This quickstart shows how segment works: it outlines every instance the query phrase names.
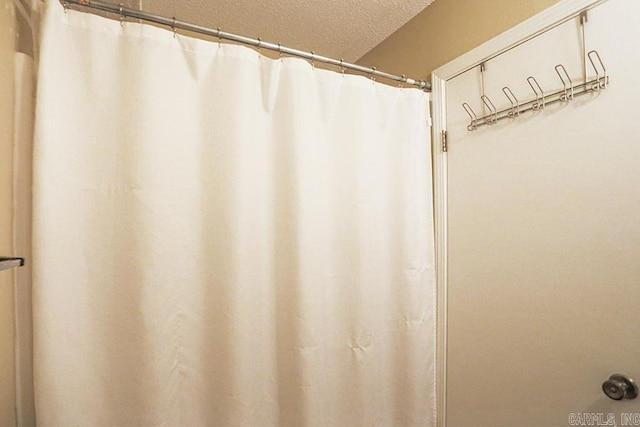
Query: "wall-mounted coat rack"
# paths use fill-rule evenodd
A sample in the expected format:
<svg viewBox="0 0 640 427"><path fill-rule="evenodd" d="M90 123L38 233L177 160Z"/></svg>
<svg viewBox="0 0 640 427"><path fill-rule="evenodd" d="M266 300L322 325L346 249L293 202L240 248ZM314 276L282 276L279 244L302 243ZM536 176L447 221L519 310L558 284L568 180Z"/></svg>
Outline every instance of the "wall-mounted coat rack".
<svg viewBox="0 0 640 427"><path fill-rule="evenodd" d="M13 257L0 257L0 270L4 270L16 267L24 266L25 262L25 258Z"/></svg>
<svg viewBox="0 0 640 427"><path fill-rule="evenodd" d="M555 66L555 70L562 84L563 89L546 95L544 91L533 75L528 77L527 81L536 97L521 103L508 86L503 87L502 91L510 103L510 107L498 111L488 95L481 95L481 100L489 113L479 118L469 104L465 102L462 106L470 118L470 124L466 127L469 132L485 125L492 125L503 119L515 119L523 113L533 110L543 110L546 106L559 102L569 102L579 95L596 92L607 88L609 80L603 61L595 49L586 54L596 74L596 78L575 85L562 63Z"/></svg>

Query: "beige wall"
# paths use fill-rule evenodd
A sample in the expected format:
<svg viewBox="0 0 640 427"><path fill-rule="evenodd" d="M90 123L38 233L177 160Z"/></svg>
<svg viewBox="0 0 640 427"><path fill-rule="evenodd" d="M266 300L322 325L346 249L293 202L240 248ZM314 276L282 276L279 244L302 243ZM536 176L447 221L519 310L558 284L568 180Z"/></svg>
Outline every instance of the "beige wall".
<svg viewBox="0 0 640 427"><path fill-rule="evenodd" d="M0 255L8 256L12 254L12 152L13 130L13 82L14 60L14 19L9 7L10 1L0 2ZM0 271L0 426L15 425L14 334L14 309L13 274L11 270Z"/></svg>
<svg viewBox="0 0 640 427"><path fill-rule="evenodd" d="M488 40L498 35L559 1L557 0L436 0L431 5L359 60L358 63L367 66L374 66L378 69L415 78L429 79L432 71Z"/></svg>

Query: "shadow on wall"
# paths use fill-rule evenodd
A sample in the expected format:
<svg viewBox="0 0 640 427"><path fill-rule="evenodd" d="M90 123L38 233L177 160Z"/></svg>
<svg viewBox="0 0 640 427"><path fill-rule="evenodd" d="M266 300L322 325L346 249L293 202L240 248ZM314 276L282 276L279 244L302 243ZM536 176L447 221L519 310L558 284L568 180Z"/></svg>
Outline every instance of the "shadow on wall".
<svg viewBox="0 0 640 427"><path fill-rule="evenodd" d="M376 47L361 58L357 63L364 66L374 66L392 73L412 75L416 78L429 79L432 71L558 2L560 0L436 0L423 11Z"/></svg>

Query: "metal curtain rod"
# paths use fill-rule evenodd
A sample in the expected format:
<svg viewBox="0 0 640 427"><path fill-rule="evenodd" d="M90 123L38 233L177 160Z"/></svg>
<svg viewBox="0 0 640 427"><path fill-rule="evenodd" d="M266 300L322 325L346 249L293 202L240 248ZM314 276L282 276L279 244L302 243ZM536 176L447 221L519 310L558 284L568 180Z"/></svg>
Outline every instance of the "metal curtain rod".
<svg viewBox="0 0 640 427"><path fill-rule="evenodd" d="M255 39L197 25L149 13L100 0L59 0L65 8L70 4L112 13L120 15L122 18L127 17L133 18L168 26L174 29L181 29L214 37L270 50L291 56L300 57L309 60L328 64L345 69L351 69L372 76L379 77L415 86L426 91L431 91L431 84L424 80L413 79L384 72L339 60L318 55L312 52L306 52L263 41L259 38Z"/></svg>

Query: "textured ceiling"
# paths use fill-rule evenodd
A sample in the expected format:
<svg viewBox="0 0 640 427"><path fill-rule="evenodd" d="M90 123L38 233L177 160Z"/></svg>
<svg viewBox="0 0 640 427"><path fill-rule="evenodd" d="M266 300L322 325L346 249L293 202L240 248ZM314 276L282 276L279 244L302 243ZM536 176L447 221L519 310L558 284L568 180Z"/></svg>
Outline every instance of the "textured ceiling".
<svg viewBox="0 0 640 427"><path fill-rule="evenodd" d="M313 51L317 54L353 62L360 58L424 9L432 0L185 0L181 1L169 0L131 0L126 3L137 3L144 11L214 28L219 27L225 31L256 38L305 51Z"/></svg>

